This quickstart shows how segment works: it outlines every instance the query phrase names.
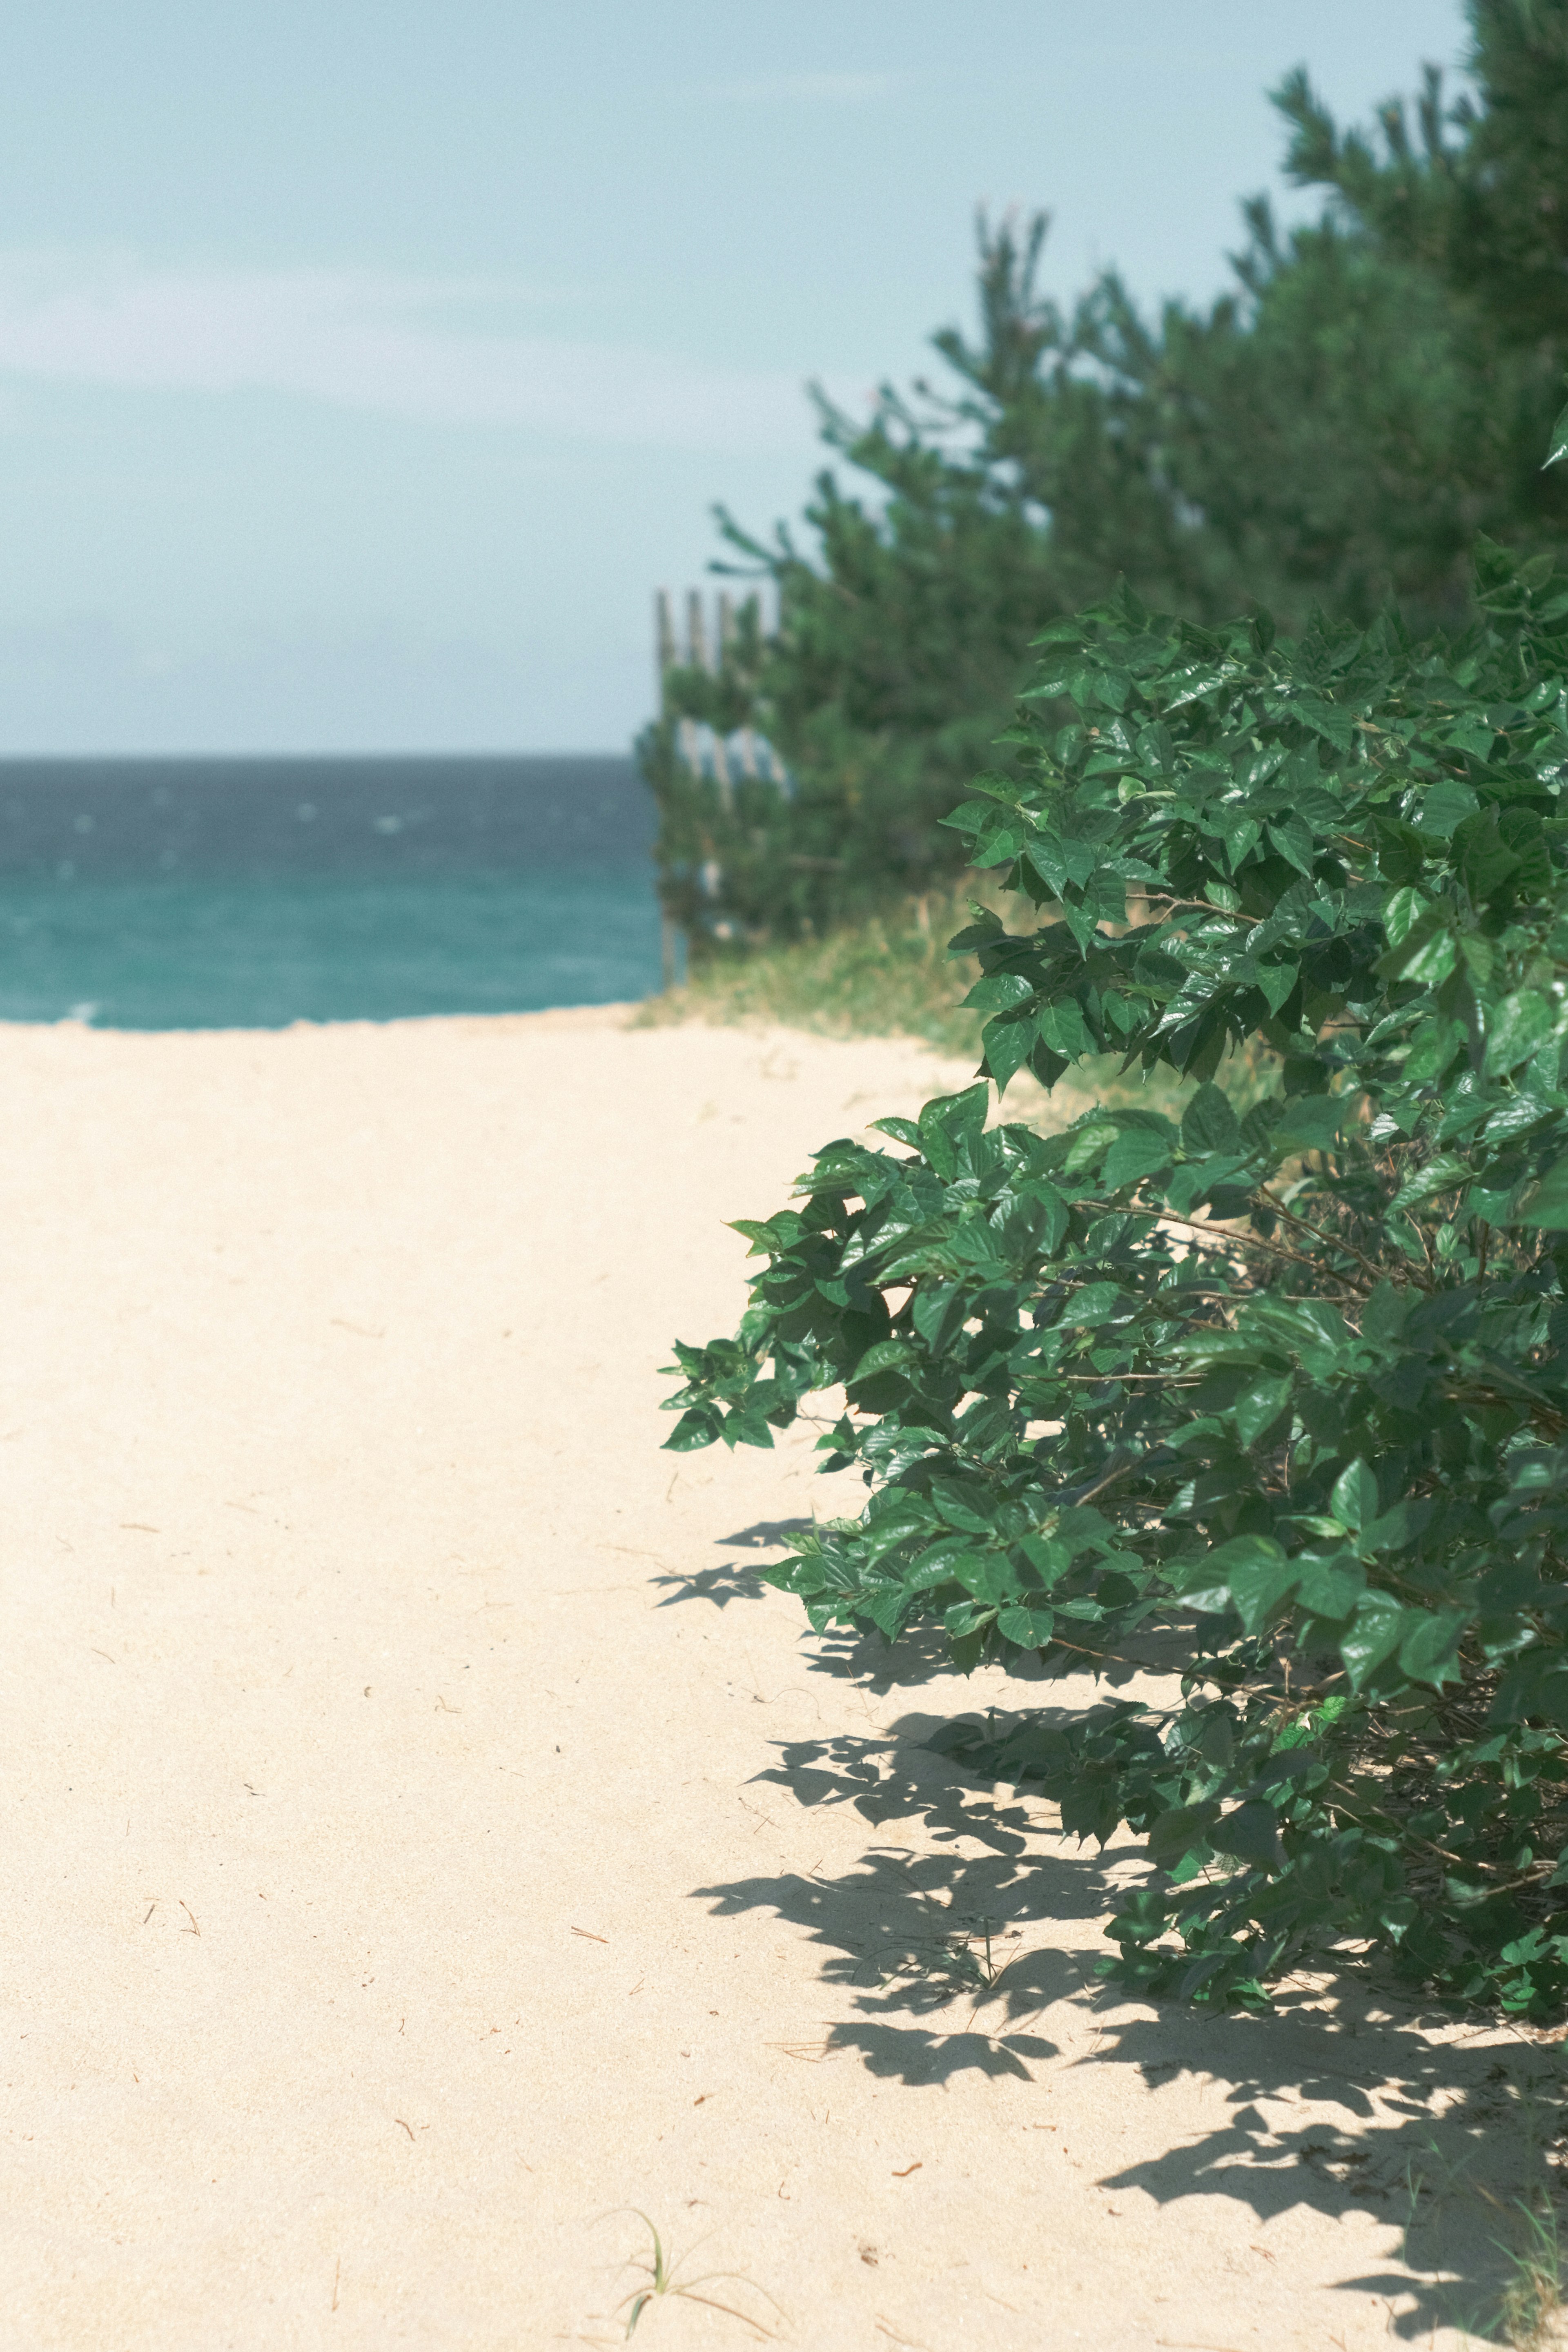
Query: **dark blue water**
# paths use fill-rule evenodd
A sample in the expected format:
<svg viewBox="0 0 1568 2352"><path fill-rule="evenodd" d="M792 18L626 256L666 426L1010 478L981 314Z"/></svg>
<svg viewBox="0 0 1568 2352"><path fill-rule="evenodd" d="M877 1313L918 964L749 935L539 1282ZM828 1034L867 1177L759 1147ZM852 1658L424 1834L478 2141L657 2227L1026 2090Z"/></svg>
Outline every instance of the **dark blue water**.
<svg viewBox="0 0 1568 2352"><path fill-rule="evenodd" d="M652 806L630 761L615 757L495 757L261 760L0 761L0 1018L47 1021L73 1016L104 1026L142 1029L283 1025L295 1020L384 1019L430 1013L521 1011L638 998L659 985L658 918L649 860Z"/></svg>

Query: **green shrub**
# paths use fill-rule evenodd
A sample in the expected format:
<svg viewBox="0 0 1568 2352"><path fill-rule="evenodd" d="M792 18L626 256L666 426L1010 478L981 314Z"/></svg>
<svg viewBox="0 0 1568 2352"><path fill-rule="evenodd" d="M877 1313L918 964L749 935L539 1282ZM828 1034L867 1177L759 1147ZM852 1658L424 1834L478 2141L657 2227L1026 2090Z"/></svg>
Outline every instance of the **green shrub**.
<svg viewBox="0 0 1568 2352"><path fill-rule="evenodd" d="M948 822L1027 913L1016 932L986 910L952 944L981 965L969 1003L986 1016L982 1083L882 1126L886 1149L831 1142L801 1181L799 1205L739 1227L763 1263L736 1339L680 1349L676 1448L770 1442L809 1391L844 1389L824 1468L859 1471L871 1494L863 1516L821 1525L770 1578L804 1600L812 1626L942 1627L959 1666L1037 1654L1068 1669L1131 1656L1180 1676L1167 1705L1101 1697L1071 1719L952 1727L947 1752L1056 1800L1066 1832L1107 1840L1124 1823L1145 1840L1149 1870L1112 1923L1122 1983L1209 2000L1262 2001L1268 1981L1308 1958L1372 1954L1437 1996L1542 2018L1568 1993L1568 582L1482 543L1474 630L1416 642L1395 618L1277 641L1262 618L1213 631L1146 613L1129 593L1050 629L1012 742L1016 777L983 780ZM991 1094L1026 1066L1048 1086L1084 1057L1114 1049L1131 1065L1181 1076L1180 1112L1098 1105L1057 1134L987 1122ZM1278 1056L1275 1089L1239 1118L1215 1073L1236 1048Z"/></svg>

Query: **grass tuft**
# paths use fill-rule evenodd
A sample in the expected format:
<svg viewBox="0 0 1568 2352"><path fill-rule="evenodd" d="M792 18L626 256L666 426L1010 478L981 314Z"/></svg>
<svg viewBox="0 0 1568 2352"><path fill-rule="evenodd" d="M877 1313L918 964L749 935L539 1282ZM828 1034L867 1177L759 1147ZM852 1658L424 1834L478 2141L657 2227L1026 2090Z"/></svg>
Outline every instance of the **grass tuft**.
<svg viewBox="0 0 1568 2352"><path fill-rule="evenodd" d="M1499 2248L1507 2255L1512 2273L1501 2299L1500 2321L1505 2341L1519 2352L1548 2352L1548 2347L1564 2342L1561 2327L1563 2303L1562 2257L1556 2214L1544 2192L1535 2201L1515 2200L1524 2223L1522 2244Z"/></svg>
<svg viewBox="0 0 1568 2352"><path fill-rule="evenodd" d="M780 2317L783 2314L773 2299L740 2272L721 2271L703 2273L690 2279L680 2279L679 2261L668 2253L658 2228L641 2209L624 2209L634 2212L649 2232L652 2255L635 2258L637 2267L646 2273L646 2283L629 2290L617 2309L626 2311L626 2336L629 2340L649 2303L667 2296L680 2298L721 2313L736 2320L760 2339L772 2340L774 2331L739 2305L700 2292L704 2286L732 2280L754 2295L760 2295Z"/></svg>
<svg viewBox="0 0 1568 2352"><path fill-rule="evenodd" d="M771 946L716 957L699 967L686 985L652 999L641 1009L636 1025L659 1025L696 1019L719 1025L772 1023L833 1037L908 1035L920 1038L946 1054L979 1056L982 1014L963 1009L962 1001L979 974L972 955L949 956L945 942L968 921L968 898L996 895L982 884L972 892L931 895L818 940Z"/></svg>

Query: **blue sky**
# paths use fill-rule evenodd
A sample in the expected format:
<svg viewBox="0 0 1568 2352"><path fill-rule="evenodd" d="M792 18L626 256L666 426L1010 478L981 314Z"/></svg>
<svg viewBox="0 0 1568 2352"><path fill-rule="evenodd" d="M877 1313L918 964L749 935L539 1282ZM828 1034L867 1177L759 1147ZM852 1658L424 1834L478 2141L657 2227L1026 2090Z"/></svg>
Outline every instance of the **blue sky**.
<svg viewBox="0 0 1568 2352"><path fill-rule="evenodd" d="M0 100L0 752L615 748L649 709L651 591L696 583L715 547L708 509L721 498L759 527L798 509L816 460L805 383L818 377L849 404L921 366L925 336L967 311L976 204L1050 209L1049 287L1065 299L1113 260L1143 297L1217 290L1243 194L1279 184L1279 128L1263 93L1298 61L1348 116L1462 54L1463 23L1453 0L836 0L763 10L724 0L58 0L9 16Z"/></svg>

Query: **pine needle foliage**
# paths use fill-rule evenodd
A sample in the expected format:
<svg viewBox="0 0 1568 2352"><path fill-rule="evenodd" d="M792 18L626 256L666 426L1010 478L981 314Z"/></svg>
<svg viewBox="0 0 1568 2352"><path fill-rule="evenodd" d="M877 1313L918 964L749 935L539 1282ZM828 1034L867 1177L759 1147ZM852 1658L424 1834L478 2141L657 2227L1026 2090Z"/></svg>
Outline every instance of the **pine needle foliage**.
<svg viewBox="0 0 1568 2352"><path fill-rule="evenodd" d="M985 1017L980 1081L881 1128L884 1146L830 1142L802 1178L795 1204L738 1226L762 1264L737 1337L679 1350L675 1448L770 1444L811 1391L844 1391L824 1465L870 1487L864 1512L821 1525L769 1578L804 1601L812 1627L941 1628L959 1666L1037 1655L1068 1668L1163 1658L1169 1703L1091 1696L1074 1717L950 1729L949 1753L1053 1798L1068 1834L1142 1837L1148 1868L1111 1923L1121 1983L1211 2002L1260 2003L1287 1969L1371 1958L1441 2000L1548 2019L1568 2000L1568 579L1483 542L1473 627L1416 638L1396 614L1279 638L1259 614L1217 629L1148 611L1129 591L1046 630L1011 741L1012 770L983 777L948 821L968 856L1016 894L1017 926L985 909L952 944L980 964L970 1003ZM1024 1067L1047 1085L1107 1050L1183 1081L1173 1109L1097 1105L1056 1134L989 1120L993 1097ZM1278 1057L1272 1092L1239 1117L1215 1074L1235 1047Z"/></svg>
<svg viewBox="0 0 1568 2352"><path fill-rule="evenodd" d="M1066 305L1046 291L1047 215L980 222L974 324L938 331L930 381L883 388L868 416L817 398L826 459L800 523L758 532L721 509L724 570L770 580L777 635L739 632L717 676L694 667L668 679L665 711L640 748L660 810L660 888L698 962L732 944L811 937L958 878L963 842L942 821L1005 724L1040 627L1107 594L1121 577L1150 605L1211 626L1255 605L1299 633L1318 608L1364 627L1392 600L1415 630L1462 628L1473 616L1469 559L1479 532L1524 553L1568 551L1568 469L1542 475L1538 459L1568 368L1567 0L1470 0L1472 96L1452 100L1430 70L1412 102L1390 101L1369 130L1341 130L1300 72L1279 87L1288 175L1322 196L1320 217L1286 232L1261 197L1246 204L1233 284L1212 303L1142 309L1113 270ZM792 772L791 790L747 781L730 794L683 769L675 750L681 716L767 733Z"/></svg>

